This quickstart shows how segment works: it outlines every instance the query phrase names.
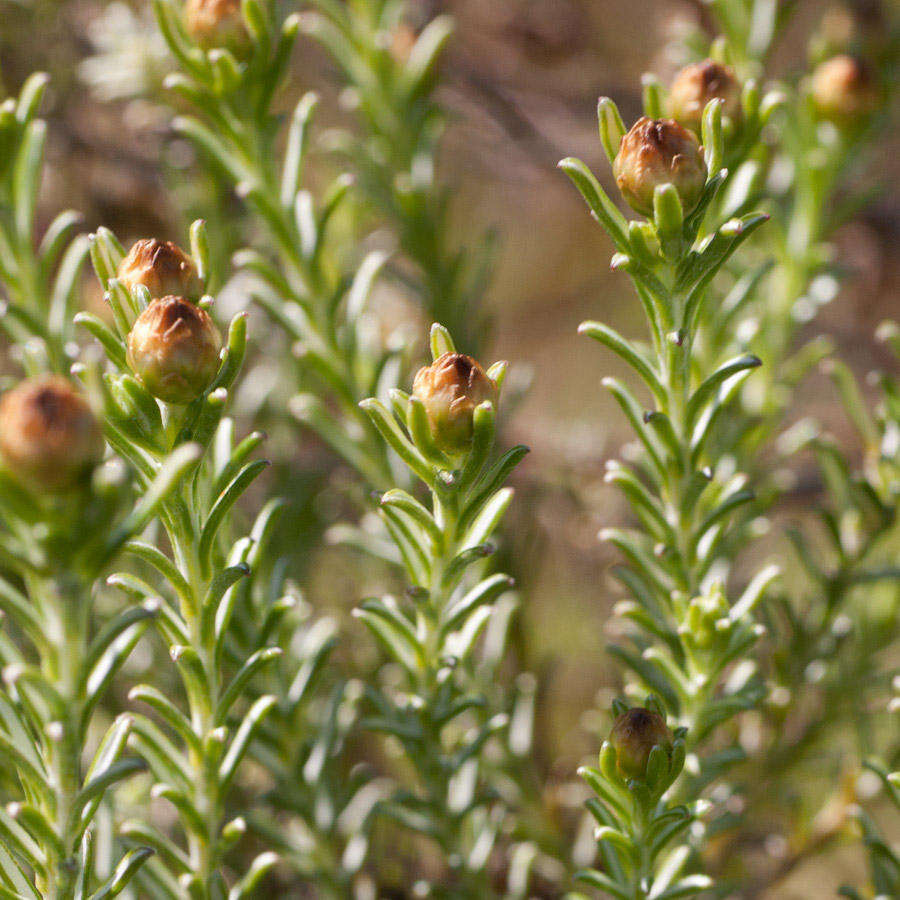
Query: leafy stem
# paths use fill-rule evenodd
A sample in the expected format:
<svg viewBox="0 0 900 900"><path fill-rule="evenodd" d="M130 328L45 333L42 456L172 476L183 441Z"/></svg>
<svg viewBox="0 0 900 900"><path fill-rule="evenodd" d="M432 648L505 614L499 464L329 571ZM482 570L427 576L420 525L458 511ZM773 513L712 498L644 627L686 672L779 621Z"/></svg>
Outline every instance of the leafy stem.
<svg viewBox="0 0 900 900"><path fill-rule="evenodd" d="M395 736L419 777L421 793L398 788L380 807L383 814L438 842L454 881L445 889L451 896L486 897L491 890L485 867L488 849L496 838L497 817L502 811L481 780L482 751L490 738L506 727L505 715L489 715L486 698L476 689L469 664L473 648L499 597L511 588L511 579L501 574L485 575L478 564L494 551L487 541L499 523L513 495L502 483L526 451L515 447L491 466L489 458L495 435L494 403L505 369L500 363L486 373L472 360L457 353L447 330L437 325L432 328L433 367L420 371L413 396L394 390L391 410L372 397L361 404L384 439L430 492L430 508L402 489L394 489L382 495L378 510L403 562L411 584L404 605L391 597L367 600L355 612L406 675L406 692L395 693L372 687L367 694L373 711L364 726ZM462 446L458 445L460 429L471 434ZM458 399L447 407L447 391Z"/></svg>
<svg viewBox="0 0 900 900"><path fill-rule="evenodd" d="M754 498L741 475L719 473L712 437L739 384L762 361L751 355L712 361L694 354L695 342L708 319L714 276L768 216L748 213L716 223L716 199L728 175L716 165L726 155L719 98L709 102L702 117L707 179L701 189L684 174L692 160L672 172L694 205L688 205L678 187L661 176L655 186L641 183L662 168L669 145L692 154L691 138L673 122L643 119L627 135L612 101L603 98L599 106L601 137L630 203L643 204L643 192L653 189L652 213L647 221L628 224L581 161L568 159L560 163L611 236L617 250L612 266L630 274L647 317L651 338L650 347L626 339L602 323L586 321L579 330L606 346L631 367L652 396L654 408L647 411L628 387L613 378L604 381L636 431L644 452L637 471L619 462L608 464L607 480L620 488L631 504L643 530L608 528L600 534L618 547L628 562L617 574L633 598L618 607L637 627L626 646L609 649L631 671L635 690L649 690L660 717L664 707L680 726L681 753L689 749L691 765L652 769L625 784L614 766L617 751L607 742L600 754L600 770L586 770L585 776L600 798L588 808L600 825L598 833L605 869L580 872L579 879L623 899L695 895L711 884L705 875L680 875L691 855L689 845L669 846L704 807L698 798L720 765L702 757L705 739L715 727L759 702L763 689L753 667L723 684L722 674L754 644L760 632L752 611L777 570L762 570L737 601L729 602L723 581L711 577L720 544L737 511Z"/></svg>
<svg viewBox="0 0 900 900"><path fill-rule="evenodd" d="M279 656L278 648L265 647L245 658L227 652L240 582L249 576L276 517L264 508L250 535L233 540L230 510L267 464L262 461L246 461L261 436L234 444L232 422L223 416L229 389L239 373L246 348L246 319L240 314L232 320L224 347L208 385L186 404L166 404L151 395L145 383L121 364L139 326L154 309L146 285L124 288L123 251L111 232L101 229L93 238L92 257L116 319L117 333L105 330L90 318L80 319L103 343L112 364L102 380L108 433L139 472L161 471L165 458L176 458L187 475L179 489L162 499L159 517L169 539L172 558L147 543L129 542L126 548L156 571L162 585L158 588L124 572L113 577L113 582L126 591L149 597L161 596L157 625L181 678L187 700L187 714L150 684L134 687L130 699L146 704L163 725L142 714L135 714L132 744L146 760L155 780L154 795L169 801L178 813L187 850L141 822L127 822L122 830L131 841L149 841L160 853L138 877L153 890L201 900L249 895L277 857L263 852L229 890L226 880L225 854L247 829L242 817L226 822L227 802L237 770L259 728L276 703L272 695L257 696L238 720L234 707L241 699L242 687L258 668ZM195 223L192 232L199 272L210 272L202 223ZM189 321L206 322L184 298L178 298L181 330L190 333ZM162 334L153 337L156 359L165 358L165 342L180 334L165 322ZM144 499L152 495L152 484L146 485Z"/></svg>

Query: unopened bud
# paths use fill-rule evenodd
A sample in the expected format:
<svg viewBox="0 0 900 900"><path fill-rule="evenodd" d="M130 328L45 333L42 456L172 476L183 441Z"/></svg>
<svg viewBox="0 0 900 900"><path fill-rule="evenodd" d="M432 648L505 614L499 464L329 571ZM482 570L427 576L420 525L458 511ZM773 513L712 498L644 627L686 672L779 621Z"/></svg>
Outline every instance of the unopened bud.
<svg viewBox="0 0 900 900"><path fill-rule="evenodd" d="M391 56L396 63L403 66L408 63L416 43L417 37L416 33L412 27L405 23L401 23L395 27L391 35L390 44L389 48Z"/></svg>
<svg viewBox="0 0 900 900"><path fill-rule="evenodd" d="M185 8L185 27L192 38L204 49L226 48L239 56L243 55L249 44L249 37L242 14L240 0L187 0Z"/></svg>
<svg viewBox="0 0 900 900"><path fill-rule="evenodd" d="M696 134L700 134L704 109L711 100L722 99L722 114L735 125L739 124L742 114L741 94L742 87L732 68L713 60L708 59L702 62L689 65L682 69L672 83L669 94L669 110L673 118Z"/></svg>
<svg viewBox="0 0 900 900"><path fill-rule="evenodd" d="M609 740L616 753L617 765L623 777L642 778L646 775L648 762L651 752L655 746L660 746L667 752L671 752L673 744L673 737L662 715L646 708L634 707L619 715L614 723Z"/></svg>
<svg viewBox="0 0 900 900"><path fill-rule="evenodd" d="M671 183L679 194L684 212L689 212L696 206L706 182L707 170L698 140L692 133L672 119L654 119L643 117L635 123L622 140L613 168L618 186L624 198L635 211L648 216L652 214L655 187Z"/></svg>
<svg viewBox="0 0 900 900"><path fill-rule="evenodd" d="M821 117L842 125L848 125L860 121L876 110L879 100L879 93L871 69L859 59L846 55L838 55L824 62L817 67L812 76L811 91L816 110Z"/></svg>
<svg viewBox="0 0 900 900"><path fill-rule="evenodd" d="M154 301L140 314L128 336L127 359L130 366L150 393L167 403L186 404L197 398L210 384L218 369L221 340L219 332L208 313L183 297L169 296Z"/></svg>
<svg viewBox="0 0 900 900"><path fill-rule="evenodd" d="M61 492L71 487L101 460L105 448L101 428L87 402L64 377L56 376L43 376L23 382L0 397L0 455L6 468L28 486L52 492Z"/></svg>
<svg viewBox="0 0 900 900"><path fill-rule="evenodd" d="M193 259L173 242L154 239L144 239L136 242L120 265L117 274L119 281L130 290L140 285L146 287L153 298L175 295L195 298L201 296L204 287Z"/></svg>
<svg viewBox="0 0 900 900"><path fill-rule="evenodd" d="M431 432L436 444L444 451L453 454L463 453L470 447L473 435L473 419L475 407L486 401L496 402L497 387L478 362L466 355L452 352L442 354L432 365L420 369L414 379L413 396L422 401L427 415Z"/></svg>

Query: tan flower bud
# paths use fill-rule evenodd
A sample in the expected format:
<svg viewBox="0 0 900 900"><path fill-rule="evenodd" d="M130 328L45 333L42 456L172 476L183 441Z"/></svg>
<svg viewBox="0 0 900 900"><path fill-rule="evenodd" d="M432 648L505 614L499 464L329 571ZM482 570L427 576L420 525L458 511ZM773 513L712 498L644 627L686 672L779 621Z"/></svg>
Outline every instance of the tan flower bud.
<svg viewBox="0 0 900 900"><path fill-rule="evenodd" d="M394 61L401 66L405 66L409 61L412 51L416 44L417 36L413 28L404 23L400 23L393 30L391 34L390 47L390 54Z"/></svg>
<svg viewBox="0 0 900 900"><path fill-rule="evenodd" d="M221 338L218 330L207 312L183 297L169 296L154 301L140 314L128 336L127 347L128 363L150 393L168 403L185 404L197 398L209 385L218 370Z"/></svg>
<svg viewBox="0 0 900 900"><path fill-rule="evenodd" d="M465 452L471 444L473 433L473 415L476 407L486 401L496 402L497 388L478 362L464 354L448 352L439 357L431 366L421 368L414 379L413 396L421 400L424 406L435 443L447 453L456 454Z"/></svg>
<svg viewBox="0 0 900 900"><path fill-rule="evenodd" d="M622 140L613 168L618 186L624 198L635 211L647 216L652 215L654 191L657 186L672 183L679 195L684 212L688 213L696 206L706 182L707 171L700 145L694 135L672 119L654 119L643 117L635 123Z"/></svg>
<svg viewBox="0 0 900 900"><path fill-rule="evenodd" d="M186 29L192 38L204 49L227 48L238 56L243 56L249 45L249 37L242 14L240 0L187 0L184 16Z"/></svg>
<svg viewBox="0 0 900 900"><path fill-rule="evenodd" d="M838 124L846 125L859 121L876 110L879 102L879 92L870 68L860 60L847 55L838 55L824 62L817 67L812 76L811 91L814 104L819 115Z"/></svg>
<svg viewBox="0 0 900 900"><path fill-rule="evenodd" d="M642 707L636 707L630 709L616 718L609 739L610 743L616 751L617 765L622 775L627 778L643 778L646 774L649 757L653 747L659 745L668 752L672 749L673 737L663 716L656 712Z"/></svg>
<svg viewBox="0 0 900 900"><path fill-rule="evenodd" d="M722 114L737 126L742 118L741 86L732 68L709 59L702 62L689 65L680 71L671 85L669 96L669 109L672 117L699 136L701 130L703 113L707 104L716 98L723 101Z"/></svg>
<svg viewBox="0 0 900 900"><path fill-rule="evenodd" d="M48 375L25 381L0 397L0 455L6 468L18 479L29 486L51 492L61 492L72 486L101 460L105 448L101 428L89 405L68 380L60 376Z"/></svg>
<svg viewBox="0 0 900 900"><path fill-rule="evenodd" d="M136 242L120 265L117 274L119 281L130 290L140 285L145 286L153 298L174 295L198 298L203 292L204 287L192 258L173 242L154 239L144 239Z"/></svg>

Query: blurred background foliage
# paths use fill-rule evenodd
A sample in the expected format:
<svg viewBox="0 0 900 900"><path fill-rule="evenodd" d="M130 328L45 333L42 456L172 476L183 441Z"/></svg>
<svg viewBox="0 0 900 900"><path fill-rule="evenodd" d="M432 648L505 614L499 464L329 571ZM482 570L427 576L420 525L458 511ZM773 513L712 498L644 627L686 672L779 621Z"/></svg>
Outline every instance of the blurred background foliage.
<svg viewBox="0 0 900 900"><path fill-rule="evenodd" d="M602 318L627 335L639 331L639 313L622 278L608 271L609 241L583 213L581 201L555 167L559 158L573 153L604 173L594 111L598 95L615 96L627 122L640 113L640 74L652 70L666 83L713 26L710 8L698 0L411 0L404 26L413 35L442 12L455 21L434 100L446 110L444 127L427 136L437 145L432 234L398 220L390 173L414 166L399 140L381 134L394 153L381 182L376 159L354 173L370 204L352 203L333 227L346 235L347 255L359 260L362 247L403 251L376 295L379 325L386 333L401 326L423 360L428 322L435 317L449 325L461 350L512 362L504 441L533 449L511 481L517 493L506 520L499 569L515 575L519 605L511 627L508 670L529 672L518 685L520 696L536 692L533 747L521 773L542 821L540 841L546 851L531 890L558 897L569 850L577 841L585 792L572 778L578 764L595 751L609 719L598 712L620 688L618 668L603 649L620 624L609 613L621 595L606 575L615 551L595 539L599 528L629 521L623 502L603 480L606 462L629 436L626 424L598 383L618 365L574 334L584 318ZM179 240L198 215L208 221L221 322L247 305L247 282L231 277L230 254L255 240L258 227L223 177L198 162L193 145L172 130L172 99L162 82L173 66L148 5L134 0L1 0L0 72L4 94L14 94L33 70L49 72L47 165L39 204L39 234L61 208L78 209L89 231L104 223L126 241L148 235ZM327 541L330 528L365 509L366 497L330 450L283 414L293 390L275 359L286 356L284 339L256 309L249 324L253 350L235 402L241 433L262 426L274 467L250 492L251 502L272 493L291 499L274 540L310 610L333 617L342 636L333 657L350 676L367 675L378 663L375 648L349 614L360 598L396 586L390 573ZM729 837L711 848L715 866L752 882L744 897L832 897L840 884L862 881L865 855L844 827L849 801L880 783L876 774L857 782L855 749L829 731L807 750L812 761L778 771L754 796L756 820L737 847ZM833 239L845 279L837 296L799 327L798 342L825 333L873 403L879 389L865 378L873 367L896 371L897 362L874 336L881 320L898 315L900 212L897 195L900 148L894 107L879 129L865 179L853 178L837 192L842 203L875 185L868 203L840 226ZM278 105L287 115L302 93L313 88L321 97L307 181L318 189L346 168L340 128L365 138L353 93L332 58L304 27ZM896 9L890 0L861 0L844 6L799 2L773 54L767 78L789 78L805 64L809 35L869 51L896 40ZM795 525L819 542L813 516L827 501L827 487L812 451L774 457L767 464L783 467L784 493L759 546L787 557L787 530ZM826 372L815 370L793 390L785 424L812 419L821 422L857 469L866 449ZM412 845L393 851L382 875L386 887L410 882L390 866L413 865ZM740 740L753 753L764 738L766 723L748 718ZM833 684L816 702L853 704L853 684ZM788 567L787 594L803 594L807 575L800 564ZM100 290L85 273L86 305L102 306ZM149 647L129 665L136 675L153 664ZM372 757L358 736L351 738L350 757ZM846 779L843 807L829 790ZM457 272L452 261L462 248L466 264ZM775 727L791 730L790 714ZM404 53L402 30L393 51Z"/></svg>

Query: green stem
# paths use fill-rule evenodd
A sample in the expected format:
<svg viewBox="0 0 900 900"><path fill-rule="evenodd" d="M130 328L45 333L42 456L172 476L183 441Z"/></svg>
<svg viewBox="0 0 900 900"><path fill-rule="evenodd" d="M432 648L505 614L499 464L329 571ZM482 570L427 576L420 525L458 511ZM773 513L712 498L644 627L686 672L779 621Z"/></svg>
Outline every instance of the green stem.
<svg viewBox="0 0 900 900"><path fill-rule="evenodd" d="M460 583L458 578L451 585L445 580L448 567L459 551L460 537L458 533L460 498L458 492L452 490L447 492L432 491L434 518L442 534L442 541L435 545L430 567L428 607L419 613L419 627L423 634L427 668L413 691L427 703L422 718L425 732L424 751L413 760L423 777L429 797L436 810L440 810L443 820L440 828L442 848L453 872L456 895L474 900L493 895L483 872L472 872L466 867L461 819L446 807L452 777L456 774L447 769L441 725L434 722L430 707L433 698L439 689L438 678L443 662L439 657L440 624L443 612Z"/></svg>
<svg viewBox="0 0 900 900"><path fill-rule="evenodd" d="M167 530L177 564L191 589L191 609L182 603L181 612L189 634L192 648L199 657L211 693L198 702L188 690L188 700L192 729L197 737L201 752L188 748L188 759L193 772L194 798L197 809L204 821L206 833L200 834L186 827L191 866L199 882L202 898L214 900L213 882L217 872L217 844L223 817L223 804L217 776L216 759L207 758L210 733L213 729L213 714L222 688L215 660L215 647L204 635L201 626L201 610L210 582L201 575L202 568L197 550L199 542L195 530L187 528L177 510L169 510ZM188 503L186 495L181 498L182 503Z"/></svg>
<svg viewBox="0 0 900 900"><path fill-rule="evenodd" d="M49 764L55 796L55 817L52 810L45 810L49 820L54 822L64 855L48 854L50 865L46 895L51 900L66 900L73 897L78 873L78 847L72 829L72 811L75 798L82 785L80 723L85 698L79 692L80 665L87 648L87 615L88 605L83 588L67 578L62 577L40 584L38 596L45 598L45 613L52 617L50 633L59 636L52 655L45 655L41 662L43 675L58 692L65 705L65 715L51 727L58 733L49 733Z"/></svg>

